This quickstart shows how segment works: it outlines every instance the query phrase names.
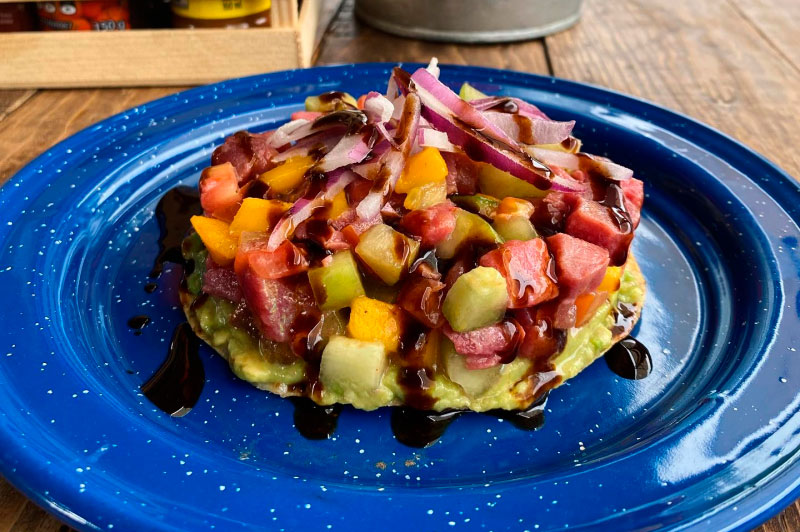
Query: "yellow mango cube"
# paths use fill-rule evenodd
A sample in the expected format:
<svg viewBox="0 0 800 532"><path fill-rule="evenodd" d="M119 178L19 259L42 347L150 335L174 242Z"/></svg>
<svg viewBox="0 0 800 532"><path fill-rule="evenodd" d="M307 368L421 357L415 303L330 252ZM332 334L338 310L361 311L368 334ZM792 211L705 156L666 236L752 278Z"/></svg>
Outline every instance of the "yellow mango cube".
<svg viewBox="0 0 800 532"><path fill-rule="evenodd" d="M448 172L446 163L438 149L431 147L426 147L421 151L409 157L403 172L395 187L395 191L399 193L407 193L413 189L427 184L434 183L445 182Z"/></svg>
<svg viewBox="0 0 800 532"><path fill-rule="evenodd" d="M301 157L292 157L288 159L280 165L260 175L260 179L268 185L273 190L279 193L287 193L301 184L306 173L315 163L314 158L309 156L303 156Z"/></svg>
<svg viewBox="0 0 800 532"><path fill-rule="evenodd" d="M620 281L622 274L622 267L614 266L609 266L601 283L596 290L598 292L606 292L610 294L618 290L619 289Z"/></svg>
<svg viewBox="0 0 800 532"><path fill-rule="evenodd" d="M343 189L333 197L329 206L328 215L329 219L333 220L337 218L346 211L349 207L345 191Z"/></svg>
<svg viewBox="0 0 800 532"><path fill-rule="evenodd" d="M522 216L529 219L533 214L534 210L533 204L529 201L509 196L510 197L503 198L498 207L496 213L497 216Z"/></svg>
<svg viewBox="0 0 800 532"><path fill-rule="evenodd" d="M226 266L232 263L236 255L238 245L237 239L230 234L228 223L217 219L203 216L192 216L190 220L193 227L199 236L209 253L214 262L222 266Z"/></svg>
<svg viewBox="0 0 800 532"><path fill-rule="evenodd" d="M404 324L404 317L402 311L398 306L363 296L359 296L352 301L351 306L350 318L347 328L349 336L358 340L379 342L390 352L396 352L399 347L400 338L403 332Z"/></svg>
<svg viewBox="0 0 800 532"><path fill-rule="evenodd" d="M291 206L291 203L284 202L277 200L268 200L257 198L245 198L230 225L229 231L232 236L238 238L242 232L246 231L251 232L268 232L275 220L288 210Z"/></svg>

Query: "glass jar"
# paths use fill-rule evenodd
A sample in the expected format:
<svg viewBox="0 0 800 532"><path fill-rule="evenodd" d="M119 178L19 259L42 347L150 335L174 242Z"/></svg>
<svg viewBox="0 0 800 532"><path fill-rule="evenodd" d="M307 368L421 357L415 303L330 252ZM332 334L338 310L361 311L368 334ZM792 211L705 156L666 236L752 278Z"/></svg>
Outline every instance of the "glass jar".
<svg viewBox="0 0 800 532"><path fill-rule="evenodd" d="M173 16L173 26L179 28L241 28L270 26L270 14L271 0L173 0L172 6Z"/></svg>

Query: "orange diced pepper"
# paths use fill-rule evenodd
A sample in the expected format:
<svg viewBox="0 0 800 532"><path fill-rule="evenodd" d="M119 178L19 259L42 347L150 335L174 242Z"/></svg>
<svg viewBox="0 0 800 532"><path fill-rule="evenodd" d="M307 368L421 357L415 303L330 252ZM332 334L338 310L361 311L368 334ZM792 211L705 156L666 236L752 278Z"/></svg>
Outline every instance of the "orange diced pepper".
<svg viewBox="0 0 800 532"><path fill-rule="evenodd" d="M283 193L288 192L295 188L302 182L306 172L315 164L314 158L309 156L303 156L299 157L292 157L288 159L280 165L260 175L260 179L270 186L271 189L278 193Z"/></svg>
<svg viewBox="0 0 800 532"><path fill-rule="evenodd" d="M445 182L448 172L446 163L438 149L431 147L426 147L421 151L410 157L402 174L395 187L395 191L399 193L407 193L413 189L426 184L441 182Z"/></svg>
<svg viewBox="0 0 800 532"><path fill-rule="evenodd" d="M216 263L222 266L226 266L232 263L236 255L237 249L237 239L231 236L229 230L229 225L223 221L208 217L202 216L192 216L190 221L195 230L203 242L211 257Z"/></svg>

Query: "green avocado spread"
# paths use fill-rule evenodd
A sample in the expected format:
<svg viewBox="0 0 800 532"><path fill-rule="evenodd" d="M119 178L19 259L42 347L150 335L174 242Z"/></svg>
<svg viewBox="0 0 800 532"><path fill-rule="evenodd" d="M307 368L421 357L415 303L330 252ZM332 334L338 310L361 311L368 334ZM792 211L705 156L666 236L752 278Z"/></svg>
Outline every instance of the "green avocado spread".
<svg viewBox="0 0 800 532"><path fill-rule="evenodd" d="M536 371L532 361L522 358L491 368L476 370L465 369L461 356L455 353L449 340L443 339L436 370L427 394L435 400L433 410L468 409L479 412L495 409L517 409L527 407L541 390L554 387L575 376L610 348L615 339L612 331L615 321L616 307L620 302L640 310L645 296L644 281L637 267L627 267L621 279L620 286L584 326L569 330L564 350L551 358L548 371ZM297 385L307 381L306 362L291 355L285 347L253 336L249 331L231 323L235 305L227 300L209 296L200 304L196 300L201 292L203 269L207 252L197 238L189 237L184 247L186 257L192 259L197 267L187 276L184 303L191 325L199 336L227 359L233 372L240 378L258 387L283 395L297 395L304 387ZM389 362L375 368L374 383L367 386L346 378L323 382L322 390L312 399L321 404L346 403L365 410L404 403L404 388L398 383L399 365Z"/></svg>

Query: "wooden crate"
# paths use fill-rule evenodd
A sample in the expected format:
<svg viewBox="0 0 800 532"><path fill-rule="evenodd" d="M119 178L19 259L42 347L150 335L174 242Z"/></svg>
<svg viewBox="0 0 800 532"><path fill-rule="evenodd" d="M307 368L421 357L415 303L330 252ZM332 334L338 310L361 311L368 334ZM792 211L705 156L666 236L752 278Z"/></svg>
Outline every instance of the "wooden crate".
<svg viewBox="0 0 800 532"><path fill-rule="evenodd" d="M258 73L309 66L312 61L323 0L305 0L298 14L297 0L272 0L271 27L244 29L167 29L116 31L81 31L0 33L0 88L41 88L192 85Z"/></svg>

